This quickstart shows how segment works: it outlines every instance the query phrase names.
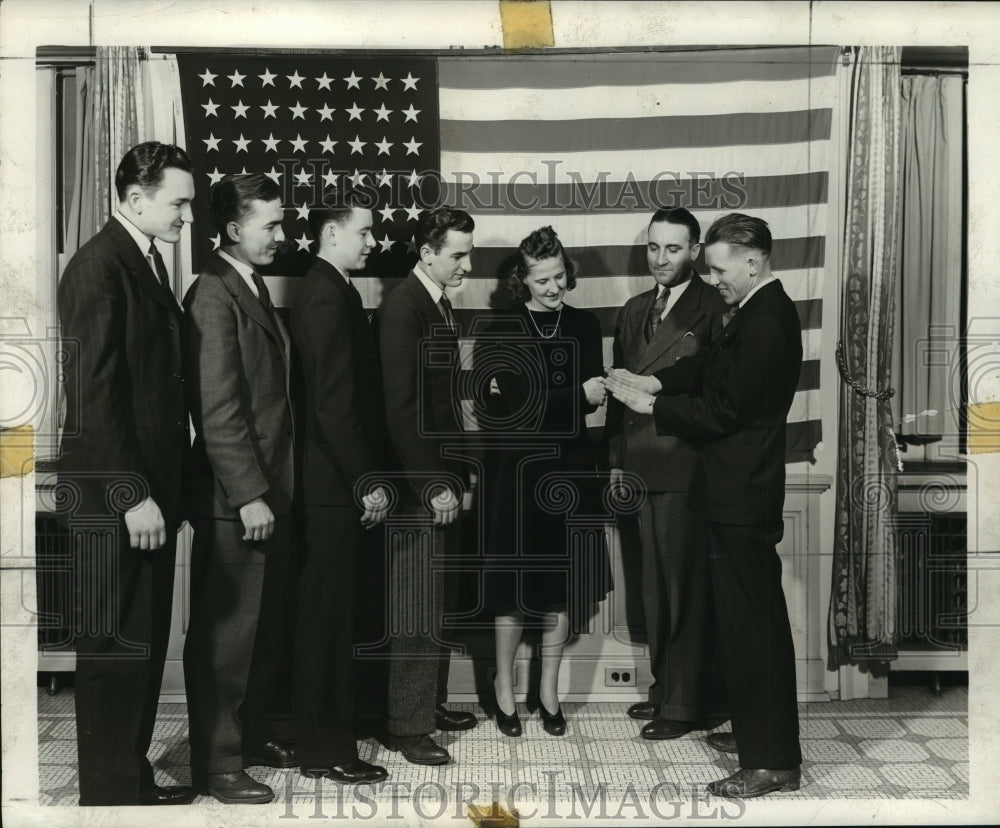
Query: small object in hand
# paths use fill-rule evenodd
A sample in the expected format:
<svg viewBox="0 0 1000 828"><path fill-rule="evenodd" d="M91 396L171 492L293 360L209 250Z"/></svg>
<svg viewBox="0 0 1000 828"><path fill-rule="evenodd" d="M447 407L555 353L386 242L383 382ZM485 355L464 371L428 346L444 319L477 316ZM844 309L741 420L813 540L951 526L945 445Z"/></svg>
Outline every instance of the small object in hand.
<svg viewBox="0 0 1000 828"><path fill-rule="evenodd" d="M481 809L480 806L470 804L467 814L477 828L519 828L519 815L516 809L509 812L498 803L494 801L490 810Z"/></svg>

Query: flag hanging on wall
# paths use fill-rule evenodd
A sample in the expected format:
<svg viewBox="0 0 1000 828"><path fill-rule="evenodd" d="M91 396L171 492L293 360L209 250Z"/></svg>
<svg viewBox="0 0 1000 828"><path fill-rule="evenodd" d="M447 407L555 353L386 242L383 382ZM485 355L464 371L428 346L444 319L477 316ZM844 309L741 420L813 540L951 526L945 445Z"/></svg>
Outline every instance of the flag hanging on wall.
<svg viewBox="0 0 1000 828"><path fill-rule="evenodd" d="M417 261L411 238L420 209L446 202L467 209L476 220L473 271L453 297L456 315L467 331L473 316L506 303L505 272L520 240L540 226L552 225L579 266L578 285L567 301L595 312L601 321L608 364L615 317L624 301L652 285L646 264L644 234L650 214L659 207L685 206L695 214L704 233L717 215L739 210L767 220L775 240L771 266L798 308L803 330L804 365L788 424L788 460L808 459L820 440L819 364L824 269L835 266L835 217L830 214L831 172L836 166L832 126L837 95L837 47L589 54L408 56L400 54L293 54L183 53L178 55L187 146L196 170L194 272L219 242L207 210L207 188L226 173L267 172L282 186L287 249L265 273L276 305L287 307L314 251L307 223L308 209L332 186L362 187L372 196L376 247L364 271L353 278L370 309Z"/></svg>

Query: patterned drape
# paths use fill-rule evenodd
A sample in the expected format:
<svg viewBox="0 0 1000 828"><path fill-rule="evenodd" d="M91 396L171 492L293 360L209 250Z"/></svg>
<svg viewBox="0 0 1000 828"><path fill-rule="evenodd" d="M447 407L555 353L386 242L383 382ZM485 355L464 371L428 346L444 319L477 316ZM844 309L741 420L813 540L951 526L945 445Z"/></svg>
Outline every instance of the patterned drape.
<svg viewBox="0 0 1000 828"><path fill-rule="evenodd" d="M115 170L127 150L145 138L143 87L141 72L141 62L144 58L142 49L133 47L98 47L95 64L95 79L93 93L89 100L92 123L94 168L96 172L93 192L96 227L101 227L116 209L118 201L114 185Z"/></svg>
<svg viewBox="0 0 1000 828"><path fill-rule="evenodd" d="M891 47L862 47L856 51L852 69L847 199L838 356L841 379L840 389L836 527L829 627L831 660L837 664L887 660L895 657L897 597L895 518L897 500L896 477L898 459L889 403L894 294L894 283L899 191L900 70L898 49Z"/></svg>

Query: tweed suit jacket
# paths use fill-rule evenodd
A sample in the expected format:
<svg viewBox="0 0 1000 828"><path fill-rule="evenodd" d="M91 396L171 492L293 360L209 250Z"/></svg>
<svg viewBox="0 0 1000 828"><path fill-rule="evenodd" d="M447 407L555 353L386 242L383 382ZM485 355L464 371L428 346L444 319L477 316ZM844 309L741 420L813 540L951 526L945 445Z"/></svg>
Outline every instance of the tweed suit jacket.
<svg viewBox="0 0 1000 828"><path fill-rule="evenodd" d="M290 390L291 341L279 319L272 320L237 271L217 254L207 264L183 299L188 318L186 348L189 364L188 400L195 429L190 492L192 513L206 517L237 519L241 507L261 496L277 517L290 509L294 491L293 414Z"/></svg>
<svg viewBox="0 0 1000 828"><path fill-rule="evenodd" d="M60 280L57 299L64 349L69 358L65 366L66 415L58 469L61 482L77 489L80 499L76 512L91 515L120 514L148 495L153 498L163 514L169 535L182 521L182 481L190 440L184 398L184 375L182 341L185 318L175 298L163 288L130 233L114 217L72 257Z"/></svg>
<svg viewBox="0 0 1000 828"><path fill-rule="evenodd" d="M690 282L648 342L645 333L649 313L657 294L657 287L631 298L619 313L613 343L614 367L623 367L635 374L650 375L708 347L721 331L725 304L717 292L694 273ZM676 435L658 435L652 415L631 412L609 395L606 426L609 448L609 461L612 468L620 468L640 476L649 491L679 492L688 491L696 460L696 449L683 438Z"/></svg>

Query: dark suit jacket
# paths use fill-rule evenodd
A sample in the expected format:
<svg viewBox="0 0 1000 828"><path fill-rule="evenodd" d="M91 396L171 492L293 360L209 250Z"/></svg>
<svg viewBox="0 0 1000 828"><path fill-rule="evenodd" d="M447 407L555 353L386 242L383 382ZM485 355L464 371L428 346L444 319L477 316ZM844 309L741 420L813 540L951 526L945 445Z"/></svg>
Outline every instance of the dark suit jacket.
<svg viewBox="0 0 1000 828"><path fill-rule="evenodd" d="M69 262L58 286L58 307L63 339L70 358L65 366L66 414L59 471L65 483L78 485L81 501L77 513L95 515L121 513L138 501L134 497L113 507L107 499L109 485L139 486L138 499L151 495L164 515L168 533L175 531L182 518L181 495L184 463L190 440L184 400L182 340L185 319L175 299L162 286L135 242L119 221L113 217L96 236L83 245Z"/></svg>
<svg viewBox="0 0 1000 828"><path fill-rule="evenodd" d="M712 522L735 525L772 525L781 520L785 491L786 420L797 386L802 360L801 328L795 306L776 279L749 298L710 348L656 373L663 387L654 405L654 417L658 433L680 435L698 444L698 459L690 491L689 505Z"/></svg>
<svg viewBox="0 0 1000 828"><path fill-rule="evenodd" d="M401 284L384 298L378 312L378 328L386 413L392 446L415 494L421 494L430 477L450 473L466 480L465 465L442 455L445 444L454 446L462 440L461 408L456 393L459 359L457 338L448 329L438 307L416 275L411 271Z"/></svg>
<svg viewBox="0 0 1000 828"><path fill-rule="evenodd" d="M224 519L238 519L240 507L262 496L276 517L290 510L294 489L293 424L290 391L290 340L279 320L274 327L262 305L237 272L217 254L207 264L186 295L183 303L188 314L187 351L189 366L188 398L195 429L190 495L193 514Z"/></svg>
<svg viewBox="0 0 1000 828"><path fill-rule="evenodd" d="M649 312L656 297L657 287L630 298L619 314L613 342L614 367L623 367L635 374L651 375L707 347L722 331L722 317L726 307L718 292L695 274L650 341L646 341L645 332ZM671 492L688 491L696 460L696 449L678 436L658 436L652 415L631 412L609 395L605 429L609 439L609 461L612 468L620 468L638 475L650 491Z"/></svg>
<svg viewBox="0 0 1000 828"><path fill-rule="evenodd" d="M388 438L385 423L377 342L359 294L331 264L318 257L300 284L291 313L291 330L303 372L305 408L302 441L302 495L305 503L320 505L356 505L355 488L361 476L386 469L385 450Z"/></svg>

